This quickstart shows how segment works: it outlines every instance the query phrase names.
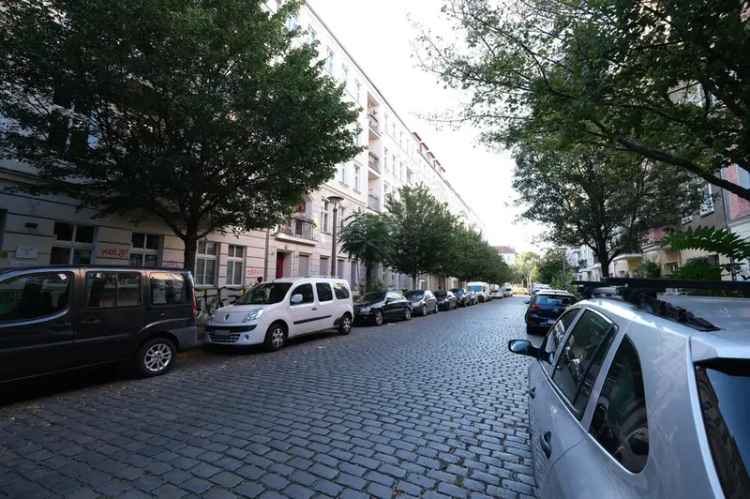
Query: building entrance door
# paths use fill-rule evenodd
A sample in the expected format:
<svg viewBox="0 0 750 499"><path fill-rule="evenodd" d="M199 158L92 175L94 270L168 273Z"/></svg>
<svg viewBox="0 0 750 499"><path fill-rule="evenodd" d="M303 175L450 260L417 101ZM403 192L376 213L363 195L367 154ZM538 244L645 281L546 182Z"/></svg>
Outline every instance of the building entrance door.
<svg viewBox="0 0 750 499"><path fill-rule="evenodd" d="M277 279L284 277L284 273L285 263L287 255L278 251L276 259L276 270L275 275Z"/></svg>

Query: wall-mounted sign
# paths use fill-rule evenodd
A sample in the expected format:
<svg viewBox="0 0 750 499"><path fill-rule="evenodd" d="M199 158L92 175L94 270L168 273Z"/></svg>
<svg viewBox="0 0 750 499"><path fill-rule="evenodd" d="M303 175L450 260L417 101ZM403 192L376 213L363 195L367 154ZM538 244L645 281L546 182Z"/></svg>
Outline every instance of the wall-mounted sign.
<svg viewBox="0 0 750 499"><path fill-rule="evenodd" d="M97 257L113 259L128 259L129 257L130 247L106 246L100 246L97 253Z"/></svg>
<svg viewBox="0 0 750 499"><path fill-rule="evenodd" d="M32 260L37 259L38 255L38 249L33 247L17 246L15 253L15 257L18 259L27 259Z"/></svg>

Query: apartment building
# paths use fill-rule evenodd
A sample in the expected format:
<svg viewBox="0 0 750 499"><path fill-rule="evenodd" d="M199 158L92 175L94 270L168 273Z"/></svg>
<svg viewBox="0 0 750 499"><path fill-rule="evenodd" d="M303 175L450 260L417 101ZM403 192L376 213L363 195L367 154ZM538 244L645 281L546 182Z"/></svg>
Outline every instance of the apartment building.
<svg viewBox="0 0 750 499"><path fill-rule="evenodd" d="M360 143L366 148L348 163L338 165L336 175L316 192L309 193L287 222L267 231L212 233L199 243L195 276L198 289L213 290L221 288L238 291L252 285L259 278L266 280L281 277L331 275L335 264L335 274L350 281L355 288L364 278L364 270L346 254L340 251L332 257L332 236L334 223L341 225L349 215L359 210L383 212L387 195L395 194L401 186L423 183L469 225L481 230L481 221L446 178L446 170L417 133L413 132L360 66L350 55L319 16L306 4L288 27L302 29L317 46L328 73L346 87L346 97L360 107ZM107 264L182 268L183 264L183 244L164 223L154 220L134 220L122 217L95 218L93 210L77 210L77 201L59 196L30 196L14 189L17 185L34 181L34 171L26 165L13 161L0 161L0 267L71 263L80 264ZM411 280L388 269L380 269L379 277L386 285L398 288L411 287ZM425 287L438 285L434 277L426 276L416 284Z"/></svg>

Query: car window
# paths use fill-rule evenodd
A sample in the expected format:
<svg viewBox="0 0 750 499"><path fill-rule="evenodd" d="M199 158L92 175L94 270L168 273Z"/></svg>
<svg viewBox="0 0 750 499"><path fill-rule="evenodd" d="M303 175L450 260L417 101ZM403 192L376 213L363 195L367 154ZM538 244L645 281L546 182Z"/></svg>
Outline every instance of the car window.
<svg viewBox="0 0 750 499"><path fill-rule="evenodd" d="M23 275L11 278L0 283L0 322L9 322L31 320L56 314L66 309L68 305L73 278L72 274L61 272L41 273Z"/></svg>
<svg viewBox="0 0 750 499"><path fill-rule="evenodd" d="M696 378L704 425L716 470L725 495L729 499L745 498L750 487L750 426L747 421L747 417L750 412L750 362L735 362L725 365L700 366L696 368Z"/></svg>
<svg viewBox="0 0 750 499"><path fill-rule="evenodd" d="M573 297L563 296L537 295L535 302L540 305L554 306L558 307L563 306L567 306L572 304L576 301Z"/></svg>
<svg viewBox="0 0 750 499"><path fill-rule="evenodd" d="M344 284L340 283L334 283L334 291L336 298L340 300L347 299L350 297L350 292L348 288Z"/></svg>
<svg viewBox="0 0 750 499"><path fill-rule="evenodd" d="M544 357L550 361L543 363L545 369L551 376L552 372L552 368L554 364L555 356L563 341L566 333L577 316L580 309L574 309L566 312L557 322L546 337L545 341L544 350L548 355Z"/></svg>
<svg viewBox="0 0 750 499"><path fill-rule="evenodd" d="M303 301L299 304L305 304L314 303L314 297L313 288L312 284L302 284L295 288L292 293L291 296L298 294L302 295Z"/></svg>
<svg viewBox="0 0 750 499"><path fill-rule="evenodd" d="M117 305L122 307L133 306L137 306L141 304L141 276L140 272L117 272Z"/></svg>
<svg viewBox="0 0 750 499"><path fill-rule="evenodd" d="M269 283L256 286L240 297L236 304L241 305L264 305L280 303L285 297L288 291L291 287L291 283Z"/></svg>
<svg viewBox="0 0 750 499"><path fill-rule="evenodd" d="M329 283L316 283L316 289L319 301L324 302L333 301L333 293L331 287Z"/></svg>
<svg viewBox="0 0 750 499"><path fill-rule="evenodd" d="M117 275L113 272L86 272L86 306L90 308L112 308L116 306L117 280Z"/></svg>
<svg viewBox="0 0 750 499"><path fill-rule="evenodd" d="M386 299L396 301L397 301L403 298L397 293L395 292L387 292L386 297Z"/></svg>
<svg viewBox="0 0 750 499"><path fill-rule="evenodd" d="M598 398L591 426L590 433L608 453L628 470L637 474L646 466L649 450L649 442L647 414L642 372L638 355L631 341L626 336L620 345L607 375L605 383Z"/></svg>
<svg viewBox="0 0 750 499"><path fill-rule="evenodd" d="M570 334L559 354L559 359L553 375L553 380L570 404L574 407L580 420L587 399L577 397L579 391L583 386L585 380L596 379L613 334L612 323L600 315L589 310L585 310Z"/></svg>
<svg viewBox="0 0 750 499"><path fill-rule="evenodd" d="M161 273L152 273L150 276L151 305L175 305L188 303L188 295L184 275L179 273L174 273L165 272Z"/></svg>

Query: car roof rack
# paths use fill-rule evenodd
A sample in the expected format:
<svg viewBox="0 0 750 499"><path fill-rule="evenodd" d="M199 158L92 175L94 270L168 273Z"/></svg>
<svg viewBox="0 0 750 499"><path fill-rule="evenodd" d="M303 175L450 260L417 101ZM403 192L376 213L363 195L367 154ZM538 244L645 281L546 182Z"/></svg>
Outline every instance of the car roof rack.
<svg viewBox="0 0 750 499"><path fill-rule="evenodd" d="M750 296L750 282L726 281L705 281L658 279L610 278L604 281L577 281L572 284L579 286L582 295L588 299L596 297L618 297L623 300L658 316L675 321L701 331L715 331L721 329L705 319L696 316L684 308L673 305L663 300L658 300L658 295L669 289L689 289L738 291L744 296Z"/></svg>

